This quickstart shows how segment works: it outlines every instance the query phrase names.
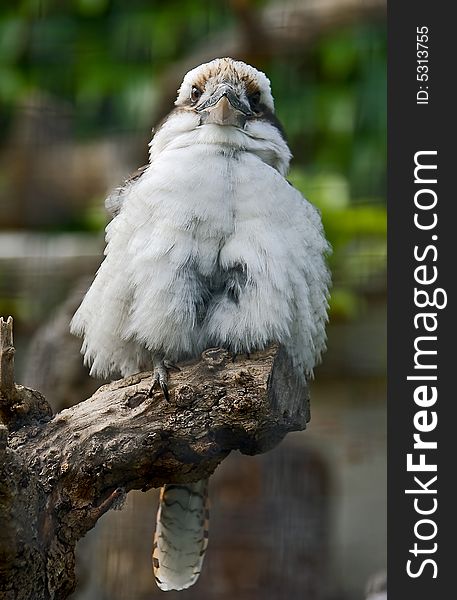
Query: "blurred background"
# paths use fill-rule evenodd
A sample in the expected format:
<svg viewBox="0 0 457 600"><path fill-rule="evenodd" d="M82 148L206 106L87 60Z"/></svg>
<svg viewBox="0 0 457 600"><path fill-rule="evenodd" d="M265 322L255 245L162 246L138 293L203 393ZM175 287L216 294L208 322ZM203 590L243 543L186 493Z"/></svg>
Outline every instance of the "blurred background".
<svg viewBox="0 0 457 600"><path fill-rule="evenodd" d="M42 391L56 410L87 398L101 383L90 380L79 356L80 342L68 334L68 323L101 260L106 219L104 196L147 160L147 146L153 126L170 110L182 77L190 68L216 57L229 56L246 61L267 73L293 155L290 179L322 212L325 229L334 250L330 263L333 274L328 350L312 384L312 419L307 431L290 435L276 450L256 458L232 454L212 477L210 543L202 576L194 588L167 598L237 600L277 599L340 600L374 598L382 583L386 559L386 407L385 402L386 332L386 33L384 0L128 0L22 0L0 3L0 315L15 317L17 381ZM78 563L80 584L73 600L142 600L160 595L151 575L150 558L157 492L132 492L123 510L106 515L80 544Z"/></svg>

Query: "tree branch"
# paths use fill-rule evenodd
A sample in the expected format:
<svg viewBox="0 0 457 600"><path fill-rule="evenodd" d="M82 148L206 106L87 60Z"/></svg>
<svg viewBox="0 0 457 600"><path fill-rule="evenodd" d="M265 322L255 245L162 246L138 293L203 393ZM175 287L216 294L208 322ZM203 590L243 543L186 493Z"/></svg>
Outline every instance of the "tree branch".
<svg viewBox="0 0 457 600"><path fill-rule="evenodd" d="M0 397L6 402L9 397L13 394L14 388L14 356L15 350L13 344L13 333L12 326L13 322L12 317L8 317L7 322L0 316Z"/></svg>
<svg viewBox="0 0 457 600"><path fill-rule="evenodd" d="M35 392L16 385L16 408L24 407L25 399L40 398L41 410L22 411L19 418L11 411L9 443L0 445L4 455L0 515L9 526L0 541L0 553L8 557L8 567L4 573L5 589L16 594L14 598L66 598L74 587L74 545L108 509L118 507L129 490L157 487L167 482L186 482L208 477L231 450L238 449L247 454L264 452L275 446L289 431L304 429L309 418L308 388L301 378L294 376L285 354L273 347L264 352L234 360L227 351L220 349L206 350L199 361L184 365L180 372L171 376L170 389L171 402L167 402L160 391L149 397L150 373L142 373L101 387L91 398L50 418L44 399ZM32 561L25 576L24 565ZM14 512L13 526L7 519Z"/></svg>

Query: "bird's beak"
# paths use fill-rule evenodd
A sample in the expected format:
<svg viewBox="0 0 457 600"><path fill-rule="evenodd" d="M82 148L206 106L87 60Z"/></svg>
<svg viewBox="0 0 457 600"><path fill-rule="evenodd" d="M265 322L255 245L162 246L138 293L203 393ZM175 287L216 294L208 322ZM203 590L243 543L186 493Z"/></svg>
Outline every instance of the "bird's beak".
<svg viewBox="0 0 457 600"><path fill-rule="evenodd" d="M202 124L232 125L239 127L243 127L246 122L247 117L253 114L248 103L240 98L233 88L228 84L221 84L218 88L198 109L202 117Z"/></svg>

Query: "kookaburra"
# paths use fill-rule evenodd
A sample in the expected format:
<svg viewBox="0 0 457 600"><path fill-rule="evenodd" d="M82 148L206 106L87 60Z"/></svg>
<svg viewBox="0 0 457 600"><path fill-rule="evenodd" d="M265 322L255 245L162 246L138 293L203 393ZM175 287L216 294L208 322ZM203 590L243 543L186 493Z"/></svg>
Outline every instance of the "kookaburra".
<svg viewBox="0 0 457 600"><path fill-rule="evenodd" d="M325 347L329 275L324 258L329 249L318 212L285 178L291 155L276 115L269 81L263 73L242 62L223 57L201 65L185 75L173 109L150 141L150 163L106 200L113 217L106 229L106 256L71 325L73 333L83 337L82 353L94 376L127 375L153 367L153 382L161 387L168 400L168 367L185 359L198 357L208 347L223 347L235 354L256 351L276 342L288 353L293 370L304 377L311 374ZM198 579L207 542L206 498L207 480L185 485L170 484L162 487L153 554L153 564L156 581L162 590L185 589Z"/></svg>

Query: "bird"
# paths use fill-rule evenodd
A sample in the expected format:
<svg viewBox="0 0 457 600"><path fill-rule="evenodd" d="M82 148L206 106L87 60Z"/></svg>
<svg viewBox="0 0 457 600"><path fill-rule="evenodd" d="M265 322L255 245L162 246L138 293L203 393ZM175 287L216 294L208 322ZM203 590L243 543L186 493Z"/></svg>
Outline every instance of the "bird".
<svg viewBox="0 0 457 600"><path fill-rule="evenodd" d="M287 353L291 370L302 379L310 378L325 349L330 279L327 257L331 250L325 236L319 211L286 179L291 156L283 128L277 118L269 78L262 72L238 59L218 58L188 71L182 82L173 108L155 132L149 145L149 163L111 194L105 203L113 218L106 227L106 254L93 282L71 322L71 332L83 338L81 351L92 375L100 377L127 376L142 370L152 370L152 387L162 389L166 400L170 401L168 382L170 369L185 360L198 358L206 348L221 347L235 355L246 354L277 344ZM208 481L185 484L168 483L161 489L152 560L156 582L163 591L186 589L198 580L208 540Z"/></svg>

